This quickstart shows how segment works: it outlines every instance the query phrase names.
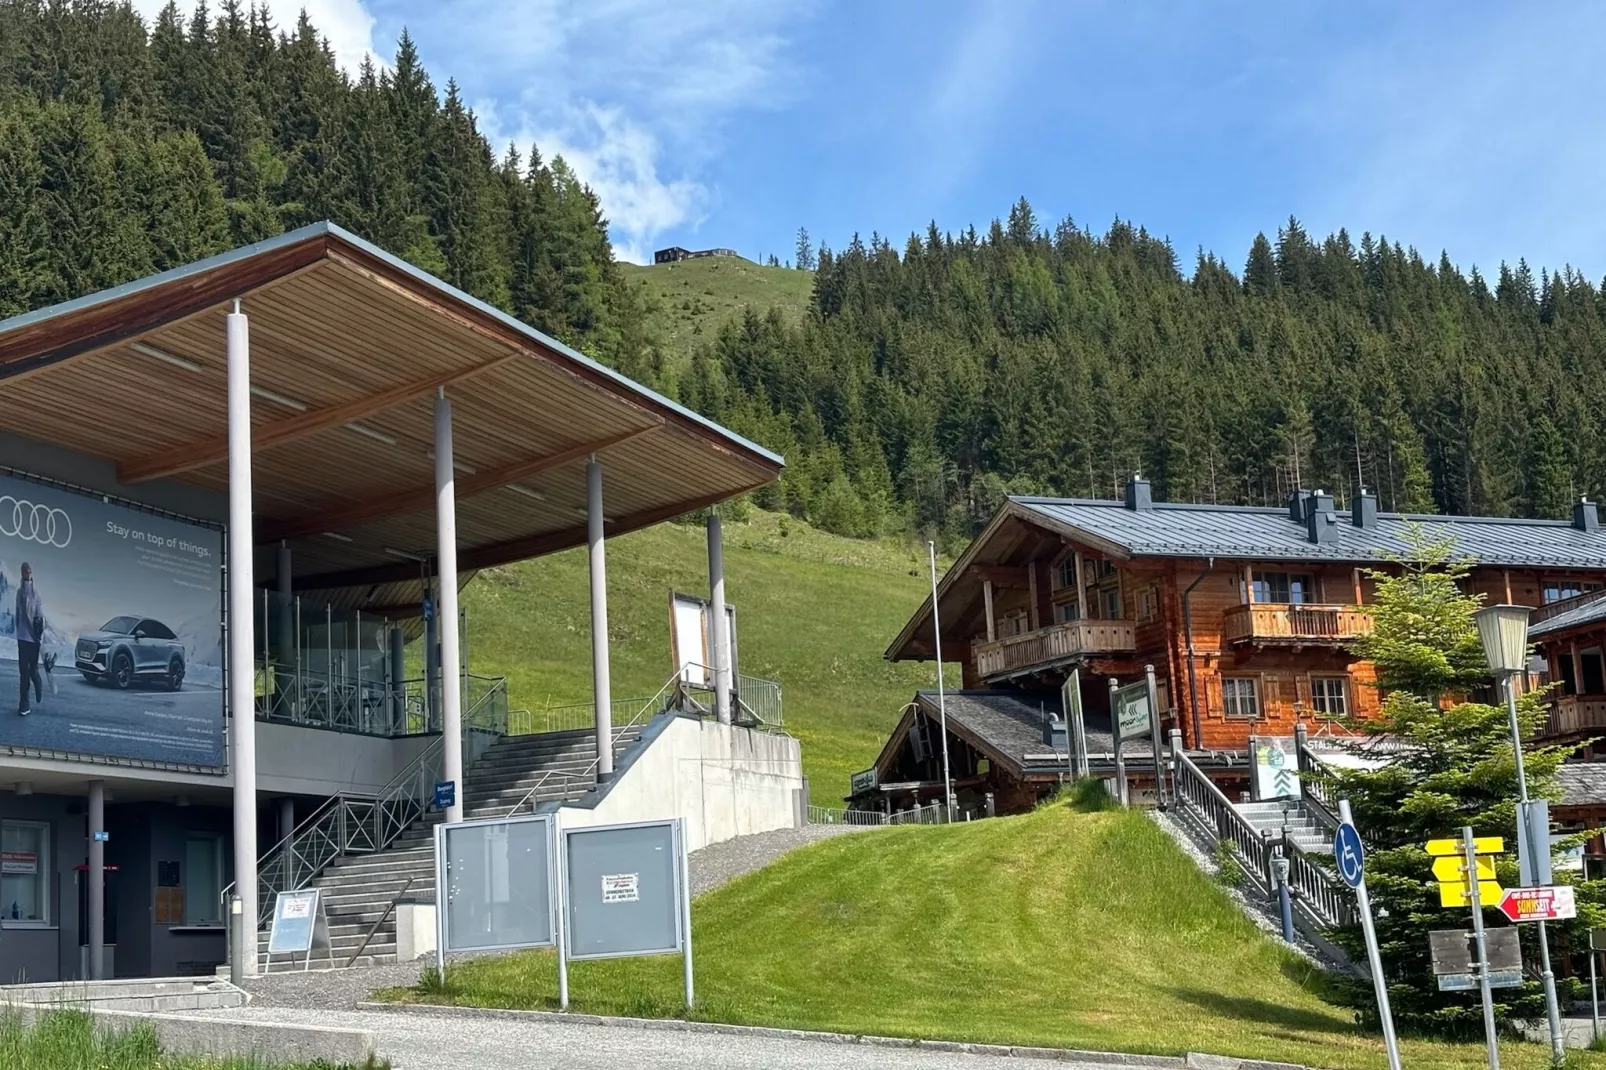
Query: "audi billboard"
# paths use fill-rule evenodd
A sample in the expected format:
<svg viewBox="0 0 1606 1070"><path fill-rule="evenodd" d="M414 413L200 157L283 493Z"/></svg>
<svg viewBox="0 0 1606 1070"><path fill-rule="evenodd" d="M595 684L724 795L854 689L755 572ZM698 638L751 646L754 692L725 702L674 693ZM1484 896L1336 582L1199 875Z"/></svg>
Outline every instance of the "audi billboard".
<svg viewBox="0 0 1606 1070"><path fill-rule="evenodd" d="M224 764L223 728L222 532L54 485L0 475L0 743L32 750L217 767Z"/></svg>

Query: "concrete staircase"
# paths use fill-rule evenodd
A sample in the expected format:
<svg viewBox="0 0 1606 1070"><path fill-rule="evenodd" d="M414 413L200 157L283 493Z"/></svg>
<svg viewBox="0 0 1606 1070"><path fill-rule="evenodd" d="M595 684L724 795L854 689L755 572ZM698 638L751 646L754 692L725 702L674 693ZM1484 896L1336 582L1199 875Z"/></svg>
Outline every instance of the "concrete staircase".
<svg viewBox="0 0 1606 1070"><path fill-rule="evenodd" d="M83 1010L113 1010L148 1014L236 1008L245 1005L246 994L224 982L201 978L84 981L0 986L0 1006L65 1007Z"/></svg>
<svg viewBox="0 0 1606 1070"><path fill-rule="evenodd" d="M1299 799L1287 799L1233 804L1234 808L1255 830L1263 835L1269 832L1275 842L1286 826L1290 838L1299 849L1308 854L1332 856L1332 830Z"/></svg>
<svg viewBox="0 0 1606 1070"><path fill-rule="evenodd" d="M312 884L322 889L321 904L326 917L331 947L313 951L310 968L343 967L362 948L354 966L396 961L396 921L389 907L399 895L432 903L435 897L433 836L444 815L433 812L404 831L387 850L366 854L347 854L333 861ZM468 772L464 806L466 819L505 817L516 806L525 815L547 801L574 801L595 789L595 736L591 729L506 737L491 746ZM259 936L259 952L264 970L278 971L301 968L301 959L281 955L268 962L266 931ZM639 739L641 729L632 727L615 740L616 757Z"/></svg>

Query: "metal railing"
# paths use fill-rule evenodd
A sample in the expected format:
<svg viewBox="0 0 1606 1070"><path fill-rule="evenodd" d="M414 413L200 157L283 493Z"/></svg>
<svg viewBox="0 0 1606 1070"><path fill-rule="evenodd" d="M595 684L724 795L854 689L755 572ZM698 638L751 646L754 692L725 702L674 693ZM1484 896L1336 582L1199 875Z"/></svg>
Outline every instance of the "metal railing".
<svg viewBox="0 0 1606 1070"><path fill-rule="evenodd" d="M425 679L407 679L390 688L379 681L363 681L304 667L291 672L272 665L265 668L257 667L257 720L394 738L440 731L441 688L438 680L432 690ZM501 689L505 706L506 678L466 672L461 677L464 710L477 708L489 693Z"/></svg>
<svg viewBox="0 0 1606 1070"><path fill-rule="evenodd" d="M672 708L674 699L680 695L680 675L678 671L649 699L642 703L635 714L622 726L615 725L611 732L610 745L616 745L625 734L656 714ZM554 779L580 780L590 782L594 781L601 757L600 753L585 769L578 773L559 770L549 770L504 815L510 817L517 814L529 804L533 810L539 801L538 794Z"/></svg>
<svg viewBox="0 0 1606 1070"><path fill-rule="evenodd" d="M1329 832L1336 832L1339 825L1337 801L1331 798L1331 791L1321 775L1324 770L1325 764L1321 756L1308 745L1301 743L1295 758L1300 775L1300 785L1302 800L1305 806Z"/></svg>
<svg viewBox="0 0 1606 1070"><path fill-rule="evenodd" d="M734 698L741 712L746 715L745 719L767 728L780 728L785 727L782 704L782 689L778 682L738 673Z"/></svg>
<svg viewBox="0 0 1606 1070"><path fill-rule="evenodd" d="M329 798L288 835L263 853L258 862L258 927L279 892L303 888L337 858L345 854L377 852L388 848L403 831L428 813L433 804L434 785L444 777L444 737L437 737L376 794L342 792ZM486 678L486 686L477 690L473 705L464 710L462 728L464 768L472 766L507 729L506 681L501 678ZM232 883L223 890L223 902L227 904L234 887Z"/></svg>
<svg viewBox="0 0 1606 1070"><path fill-rule="evenodd" d="M534 710L527 708L509 711L509 734L514 736L589 729L595 725L595 707L591 702L547 706ZM652 700L644 698L612 699L610 706L611 722L616 725L629 722L645 703Z"/></svg>
<svg viewBox="0 0 1606 1070"><path fill-rule="evenodd" d="M880 827L889 823L889 815L878 811L857 810L822 807L810 804L808 808L808 823L812 825L842 825Z"/></svg>
<svg viewBox="0 0 1606 1070"><path fill-rule="evenodd" d="M1172 751L1175 793L1184 810L1218 842L1227 842L1243 861L1246 872L1268 896L1277 888L1273 862L1279 851L1289 860L1289 885L1299 902L1324 925L1345 925L1353 918L1353 903L1348 893L1327 869L1300 850L1291 839L1269 830L1259 831L1243 816L1220 789L1188 758L1174 737Z"/></svg>

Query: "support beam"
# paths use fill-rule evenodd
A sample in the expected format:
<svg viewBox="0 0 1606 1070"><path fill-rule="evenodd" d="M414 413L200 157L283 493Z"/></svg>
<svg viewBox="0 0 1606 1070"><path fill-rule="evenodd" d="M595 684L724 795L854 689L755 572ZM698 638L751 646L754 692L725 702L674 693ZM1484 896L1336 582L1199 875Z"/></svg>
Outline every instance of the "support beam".
<svg viewBox="0 0 1606 1070"><path fill-rule="evenodd" d="M996 627L994 601L994 588L992 579L983 579L983 588L984 611L986 620L986 637L989 642L996 641Z"/></svg>
<svg viewBox="0 0 1606 1070"><path fill-rule="evenodd" d="M969 567L969 573L985 580L991 580L996 589L1027 589L1029 585L1028 569L1024 567L974 564Z"/></svg>
<svg viewBox="0 0 1606 1070"><path fill-rule="evenodd" d="M89 966L89 980L102 980L106 975L104 958L105 936L105 843L101 836L105 829L105 781L96 779L88 782L88 823L89 829L88 860L86 878L88 882L87 895Z"/></svg>
<svg viewBox="0 0 1606 1070"><path fill-rule="evenodd" d="M371 499L308 515L267 527L262 536L265 540L297 538L329 531L339 531L421 511L433 502L433 491L428 487L412 491L379 495ZM639 427L536 458L530 458L493 469L457 476L456 494L459 500L505 487L509 484L566 465L636 438L662 426L661 421L646 427Z"/></svg>
<svg viewBox="0 0 1606 1070"><path fill-rule="evenodd" d="M466 790L462 753L462 684L460 664L454 461L451 404L442 387L437 393L434 410L438 601L435 616L440 637L442 729L443 737L443 779L456 784L455 802L446 810L446 821L462 821Z"/></svg>
<svg viewBox="0 0 1606 1070"><path fill-rule="evenodd" d="M595 741L598 755L597 774L599 782L611 778L613 774L611 711L611 683L609 651L602 470L600 463L593 457L587 463L587 535L589 567L594 696Z"/></svg>
<svg viewBox="0 0 1606 1070"><path fill-rule="evenodd" d="M341 426L429 396L449 385L495 369L515 359L519 354L510 353L468 368L442 374L338 404L315 409L280 420L267 422L253 432L248 443L259 452ZM221 462L230 456L230 435L216 435L155 453L118 465L118 482L132 484L173 476Z"/></svg>
<svg viewBox="0 0 1606 1070"><path fill-rule="evenodd" d="M710 511L707 521L707 542L710 582L710 623L716 718L720 724L730 724L732 720L731 694L732 672L729 655L730 645L725 605L725 585L721 518L716 507Z"/></svg>
<svg viewBox="0 0 1606 1070"><path fill-rule="evenodd" d="M1083 555L1079 549L1074 554L1075 580L1079 618L1082 622L1088 620L1085 585L1085 576L1083 564Z"/></svg>
<svg viewBox="0 0 1606 1070"><path fill-rule="evenodd" d="M1039 609L1037 567L1035 561L1027 566L1029 607L1028 612L1030 630L1035 631L1039 630L1042 626Z"/></svg>
<svg viewBox="0 0 1606 1070"><path fill-rule="evenodd" d="M225 454L229 465L229 521L227 535L227 573L228 709L231 719L230 769L233 779L234 889L241 901L246 946L237 949L243 976L254 976L259 972L255 943L259 923L254 670L254 565L250 367L248 320L237 301L226 322L228 425Z"/></svg>

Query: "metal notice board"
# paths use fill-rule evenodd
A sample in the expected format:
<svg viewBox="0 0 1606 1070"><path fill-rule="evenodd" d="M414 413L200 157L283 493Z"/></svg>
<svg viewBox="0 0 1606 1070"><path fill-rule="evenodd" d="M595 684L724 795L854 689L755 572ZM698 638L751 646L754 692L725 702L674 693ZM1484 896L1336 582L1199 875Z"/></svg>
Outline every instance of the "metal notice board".
<svg viewBox="0 0 1606 1070"><path fill-rule="evenodd" d="M326 921L320 908L320 891L317 887L277 893L269 936L268 955L300 953L304 954L303 968L307 969L313 947L320 946L330 949Z"/></svg>
<svg viewBox="0 0 1606 1070"><path fill-rule="evenodd" d="M1114 726L1118 740L1135 739L1150 735L1152 730L1152 718L1147 682L1145 679L1112 692Z"/></svg>
<svg viewBox="0 0 1606 1070"><path fill-rule="evenodd" d="M498 950L551 946L557 942L557 910L554 818L550 815L528 815L514 818L474 820L440 825L436 827L437 937L438 957L454 952Z"/></svg>

